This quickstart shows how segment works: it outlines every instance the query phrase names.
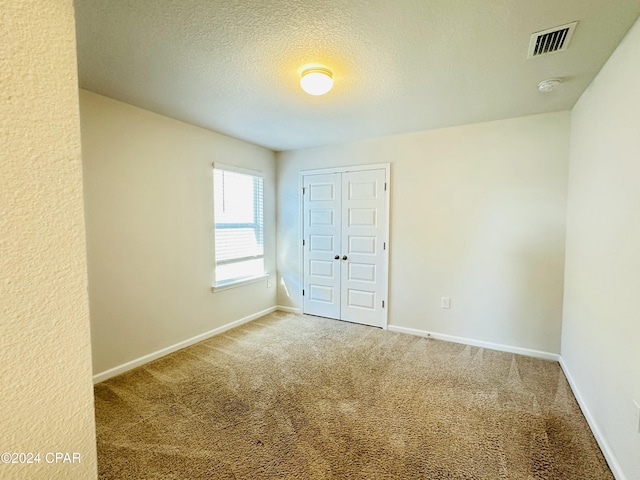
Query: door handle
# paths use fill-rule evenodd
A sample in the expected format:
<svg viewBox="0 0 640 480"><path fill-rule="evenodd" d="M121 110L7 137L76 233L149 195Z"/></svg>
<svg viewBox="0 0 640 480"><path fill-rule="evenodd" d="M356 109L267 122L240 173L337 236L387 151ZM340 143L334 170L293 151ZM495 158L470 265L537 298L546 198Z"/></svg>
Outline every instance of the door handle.
<svg viewBox="0 0 640 480"><path fill-rule="evenodd" d="M337 260L341 259L340 258L339 255L335 255L334 259Z"/></svg>
<svg viewBox="0 0 640 480"><path fill-rule="evenodd" d="M348 258L345 254L342 258L342 260L347 260Z"/></svg>

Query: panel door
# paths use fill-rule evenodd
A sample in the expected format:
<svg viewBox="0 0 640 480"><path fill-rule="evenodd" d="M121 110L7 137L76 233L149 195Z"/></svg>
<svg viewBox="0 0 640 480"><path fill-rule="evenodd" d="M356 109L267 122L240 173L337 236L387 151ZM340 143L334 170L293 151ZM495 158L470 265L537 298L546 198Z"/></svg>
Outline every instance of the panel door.
<svg viewBox="0 0 640 480"><path fill-rule="evenodd" d="M309 314L340 319L340 260L335 258L341 252L341 176L338 172L334 174L312 175L304 177L304 223L303 227L304 251L303 257L304 265L304 281L303 312Z"/></svg>
<svg viewBox="0 0 640 480"><path fill-rule="evenodd" d="M386 228L385 169L364 171L348 172L342 174L342 187L341 242L342 246L341 267L341 320L381 327L385 325L385 314L383 305L386 289L386 261L385 254Z"/></svg>

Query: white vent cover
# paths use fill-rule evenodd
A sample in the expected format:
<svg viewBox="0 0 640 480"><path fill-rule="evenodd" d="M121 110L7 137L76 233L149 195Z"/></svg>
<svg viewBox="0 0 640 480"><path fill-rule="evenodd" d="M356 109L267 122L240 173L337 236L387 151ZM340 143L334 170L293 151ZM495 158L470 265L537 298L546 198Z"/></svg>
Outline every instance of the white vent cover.
<svg viewBox="0 0 640 480"><path fill-rule="evenodd" d="M531 37L528 55L528 59L550 54L565 50L568 46L578 21L571 23L543 31L535 33Z"/></svg>

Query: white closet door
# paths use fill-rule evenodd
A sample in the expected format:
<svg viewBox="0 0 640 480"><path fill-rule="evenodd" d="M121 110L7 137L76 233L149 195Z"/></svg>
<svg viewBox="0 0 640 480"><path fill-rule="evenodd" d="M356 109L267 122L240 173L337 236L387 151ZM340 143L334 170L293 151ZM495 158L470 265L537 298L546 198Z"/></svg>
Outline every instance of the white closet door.
<svg viewBox="0 0 640 480"><path fill-rule="evenodd" d="M385 187L385 170L370 170L366 171L347 172L342 174L341 242L342 246L341 261L341 299L340 318L347 321L382 327L385 323L385 314L383 304L387 274L384 247L386 228Z"/></svg>
<svg viewBox="0 0 640 480"><path fill-rule="evenodd" d="M334 258L341 255L341 176L340 173L304 176L304 224L303 228L304 238L304 281L303 312L309 314L340 319L340 265L342 261Z"/></svg>

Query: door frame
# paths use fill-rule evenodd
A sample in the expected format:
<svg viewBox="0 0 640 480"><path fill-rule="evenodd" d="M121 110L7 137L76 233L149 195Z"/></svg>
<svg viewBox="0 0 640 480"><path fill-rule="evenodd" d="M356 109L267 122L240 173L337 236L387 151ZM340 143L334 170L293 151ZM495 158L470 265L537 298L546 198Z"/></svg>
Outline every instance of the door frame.
<svg viewBox="0 0 640 480"><path fill-rule="evenodd" d="M300 281L300 285L304 286L304 252L302 241L304 238L304 198L302 191L304 184L304 176L313 175L354 172L373 170L385 170L385 181L387 185L385 192L385 198L386 220L384 224L386 248L384 251L384 261L386 273L383 279L384 284L383 286L385 307L384 308L384 320L383 329L387 330L389 322L388 320L389 304L389 283L390 219L391 163L380 163L376 164L365 164L359 165L302 170L299 171L299 210L298 233L298 245ZM300 299L300 312L304 315L304 299L301 294Z"/></svg>

